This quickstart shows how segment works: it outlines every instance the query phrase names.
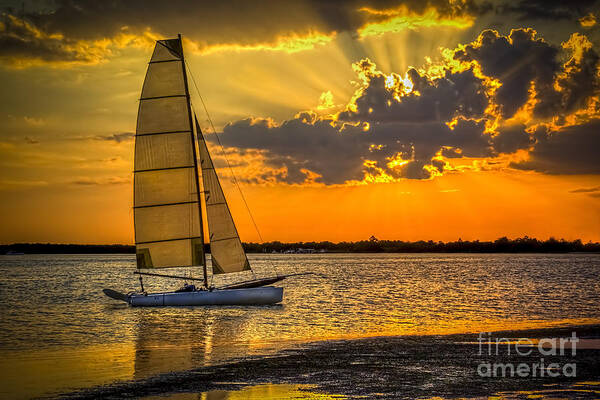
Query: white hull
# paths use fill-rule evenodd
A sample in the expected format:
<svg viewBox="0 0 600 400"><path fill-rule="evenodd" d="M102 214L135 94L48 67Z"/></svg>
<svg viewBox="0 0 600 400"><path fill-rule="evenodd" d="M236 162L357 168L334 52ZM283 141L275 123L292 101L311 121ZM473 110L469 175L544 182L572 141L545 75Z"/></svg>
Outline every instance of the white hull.
<svg viewBox="0 0 600 400"><path fill-rule="evenodd" d="M275 304L281 302L283 297L283 288L277 287L268 286L264 287L239 289L230 289L207 291L181 292L172 292L148 294L147 295L137 294L129 295L127 301L132 306L186 306L209 305L264 305Z"/></svg>

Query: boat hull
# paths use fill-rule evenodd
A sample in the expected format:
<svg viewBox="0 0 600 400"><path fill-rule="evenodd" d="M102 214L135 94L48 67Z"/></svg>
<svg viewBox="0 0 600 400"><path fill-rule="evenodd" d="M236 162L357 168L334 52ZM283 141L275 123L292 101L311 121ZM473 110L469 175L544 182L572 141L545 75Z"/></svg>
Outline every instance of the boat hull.
<svg viewBox="0 0 600 400"><path fill-rule="evenodd" d="M238 289L230 289L207 291L156 293L144 295L140 294L135 294L128 296L128 303L132 306L187 306L210 305L263 305L276 304L282 301L283 295L283 288L278 287L266 286L266 287Z"/></svg>

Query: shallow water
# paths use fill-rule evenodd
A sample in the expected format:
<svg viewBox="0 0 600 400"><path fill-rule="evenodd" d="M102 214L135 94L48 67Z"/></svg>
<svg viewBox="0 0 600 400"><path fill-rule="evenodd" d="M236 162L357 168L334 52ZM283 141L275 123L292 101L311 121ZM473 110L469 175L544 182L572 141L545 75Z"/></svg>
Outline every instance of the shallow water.
<svg viewBox="0 0 600 400"><path fill-rule="evenodd" d="M164 372L182 370L247 356L268 354L283 348L316 340L387 335L474 332L600 322L600 310L597 306L600 295L600 255L572 254L557 255L391 254L317 254L311 255L249 255L250 260L260 276L275 267L279 273L314 271L321 275L298 277L280 282L285 290L283 305L267 307L133 308L105 297L100 290L105 287L126 291L138 289L137 278L130 273L134 270L134 255L46 255L0 256L0 367L3 371L0 397L27 397L126 379L137 379ZM158 278L144 279L147 291L171 289L176 283Z"/></svg>
<svg viewBox="0 0 600 400"><path fill-rule="evenodd" d="M195 393L181 393L162 396L155 396L143 397L142 400L243 400L282 400L286 399L305 400L323 400L346 399L347 397L343 396L312 392L310 385L267 384L266 384L258 385L241 387L239 390L215 390L207 392Z"/></svg>
<svg viewBox="0 0 600 400"><path fill-rule="evenodd" d="M143 400L260 400L282 400L286 399L307 400L318 400L349 399L345 396L311 391L312 387L308 385L270 384L243 387L238 390L219 390L197 393L181 393L162 396L156 396L144 397ZM513 392L509 391L495 393L488 399L500 400L533 399L549 400L559 398L596 399L600 394L600 382L583 382L563 387L558 387L554 385L550 385L542 390L522 391ZM433 397L429 400L440 400L440 397ZM476 397L472 399L481 399L481 397Z"/></svg>

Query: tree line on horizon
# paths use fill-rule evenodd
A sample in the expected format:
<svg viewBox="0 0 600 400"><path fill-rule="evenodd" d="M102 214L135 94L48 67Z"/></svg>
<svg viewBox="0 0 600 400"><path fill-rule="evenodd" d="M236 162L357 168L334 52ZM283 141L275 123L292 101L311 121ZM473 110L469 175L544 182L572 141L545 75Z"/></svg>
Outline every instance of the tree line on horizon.
<svg viewBox="0 0 600 400"><path fill-rule="evenodd" d="M313 249L317 251L359 253L459 253L465 252L480 253L535 253L600 252L600 243L594 242L583 243L580 239L569 241L562 239L558 240L552 237L544 241L527 237L512 239L505 237L500 238L494 241L464 241L460 239L452 242L432 241L434 240L424 241L379 240L372 236L369 240L333 243L329 241L315 242L282 243L277 241L264 243L245 243L244 248L251 253L268 252L283 252L298 249Z"/></svg>
<svg viewBox="0 0 600 400"><path fill-rule="evenodd" d="M346 241L335 243L329 241L313 242L298 242L288 243L276 241L261 243L243 243L244 249L249 253L274 253L294 252L300 249L318 252L345 253L558 253L581 252L600 252L600 243L594 242L583 243L580 239L570 241L563 239L550 238L546 240L540 240L526 236L522 238L510 239L503 237L493 241L464 241L460 239L452 242L432 241L421 241L379 240L373 236L367 240L351 242ZM16 243L5 245L0 245L0 254L12 253L39 254L131 254L135 253L135 246L114 244L106 245L60 244L46 243ZM205 250L210 253L210 245L206 244Z"/></svg>

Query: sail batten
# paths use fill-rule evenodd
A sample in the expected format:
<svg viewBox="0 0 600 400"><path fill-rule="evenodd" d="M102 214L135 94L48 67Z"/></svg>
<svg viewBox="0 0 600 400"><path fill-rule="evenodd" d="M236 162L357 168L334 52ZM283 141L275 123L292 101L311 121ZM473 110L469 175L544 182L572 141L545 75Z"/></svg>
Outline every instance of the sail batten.
<svg viewBox="0 0 600 400"><path fill-rule="evenodd" d="M135 141L134 182L134 221L137 263L138 268L160 268L202 265L204 257L198 183L189 100L183 66L183 56L180 39L157 41L147 71L140 98Z"/></svg>
<svg viewBox="0 0 600 400"><path fill-rule="evenodd" d="M198 203L197 199L192 201L183 202L173 203L166 203L147 205L141 205L135 206L132 208L140 208L157 207L174 205L187 204Z"/></svg>
<svg viewBox="0 0 600 400"><path fill-rule="evenodd" d="M136 137L148 136L157 135L169 134L184 133L188 133L189 135L190 131L188 130L184 130L186 131L170 131L160 132L146 133L142 133L134 135Z"/></svg>
<svg viewBox="0 0 600 400"><path fill-rule="evenodd" d="M135 170L134 173L148 172L159 171L169 170L180 169L185 169L194 168L196 167L192 165L190 166L177 166L173 167L155 168L139 170Z"/></svg>
<svg viewBox="0 0 600 400"><path fill-rule="evenodd" d="M138 242L138 244L160 243L163 242L178 241L192 239L200 239L201 237L202 236L198 236L196 237L189 237L179 238L167 239L150 241L142 242Z"/></svg>

